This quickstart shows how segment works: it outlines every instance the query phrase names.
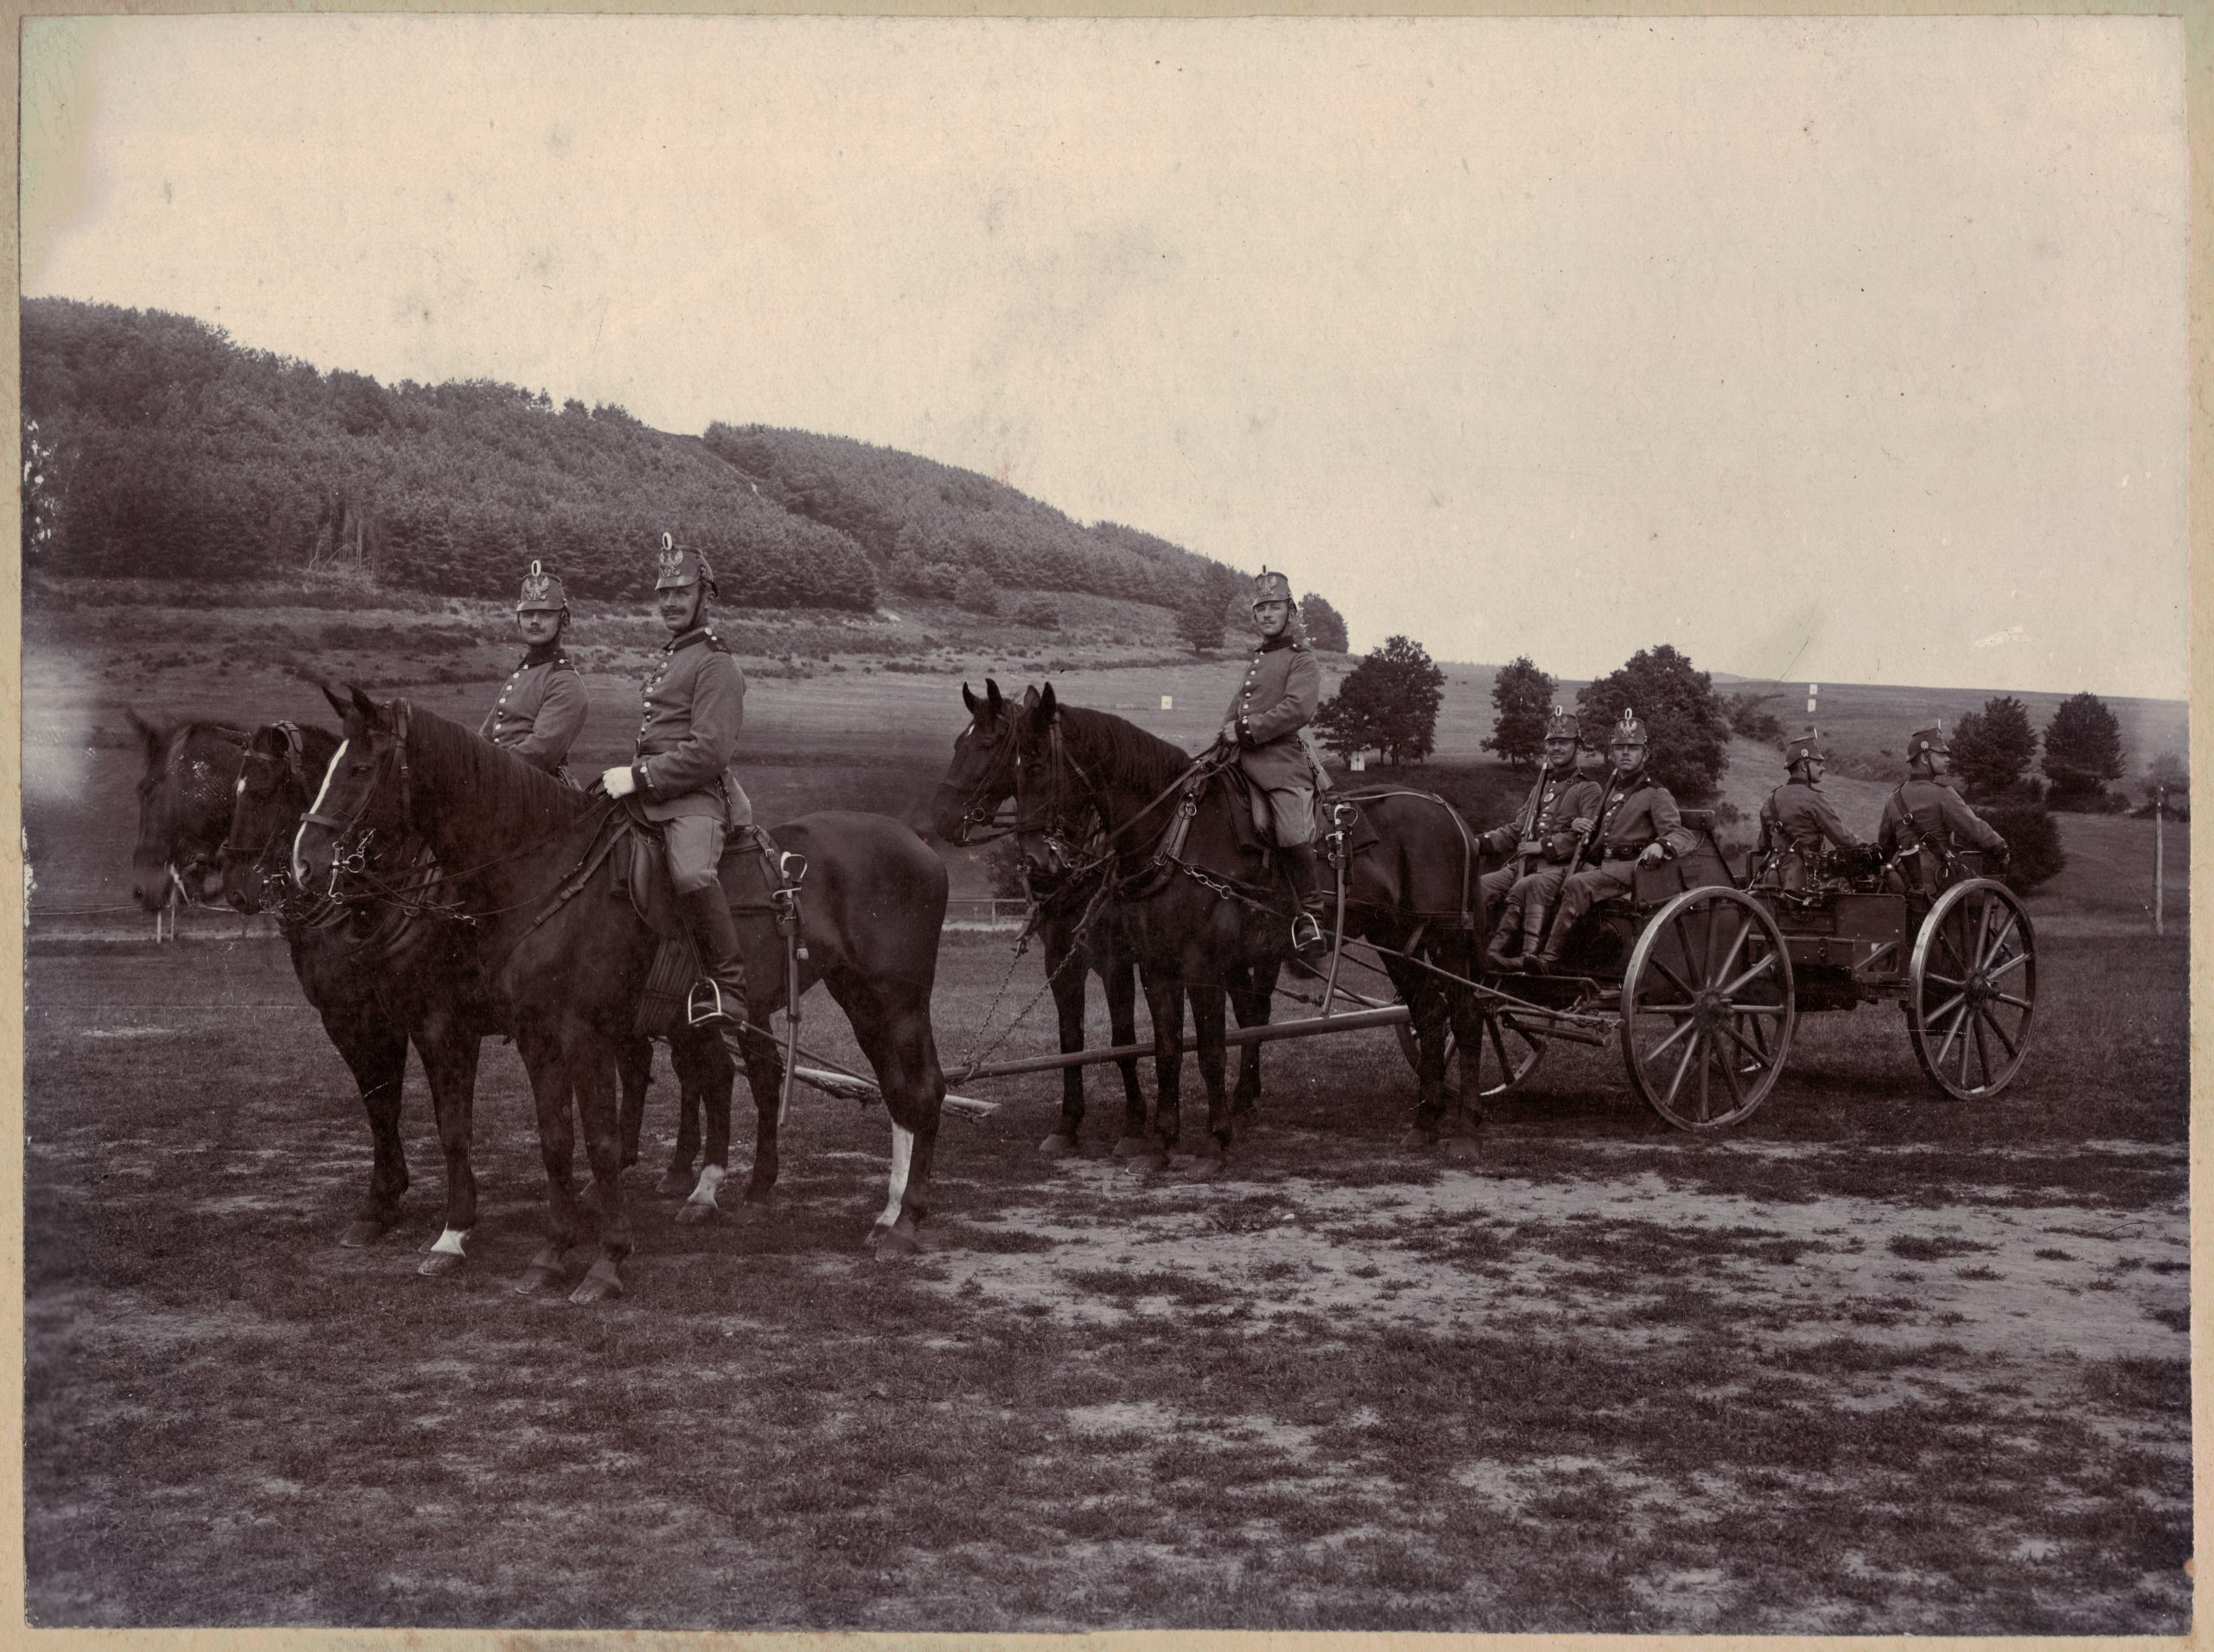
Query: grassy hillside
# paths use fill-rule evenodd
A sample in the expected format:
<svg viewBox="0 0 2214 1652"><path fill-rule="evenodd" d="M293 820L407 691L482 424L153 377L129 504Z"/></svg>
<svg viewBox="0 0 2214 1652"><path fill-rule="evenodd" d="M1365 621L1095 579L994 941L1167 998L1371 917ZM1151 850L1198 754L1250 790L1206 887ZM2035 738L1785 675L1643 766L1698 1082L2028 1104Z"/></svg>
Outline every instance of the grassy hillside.
<svg viewBox="0 0 2214 1652"><path fill-rule="evenodd" d="M52 575L257 579L310 569L345 572L381 590L485 597L511 589L527 560L541 559L585 598L625 597L639 589L648 552L663 529L710 553L727 596L754 606L872 611L882 594L968 600L980 609L1025 591L1080 593L1166 605L1222 601L1239 581L1236 572L1153 536L1107 524L1087 528L986 477L897 451L803 432L715 426L707 439L650 430L618 406L592 406L493 381L391 385L240 347L218 329L184 317L42 298L21 308L27 468L25 565Z"/></svg>

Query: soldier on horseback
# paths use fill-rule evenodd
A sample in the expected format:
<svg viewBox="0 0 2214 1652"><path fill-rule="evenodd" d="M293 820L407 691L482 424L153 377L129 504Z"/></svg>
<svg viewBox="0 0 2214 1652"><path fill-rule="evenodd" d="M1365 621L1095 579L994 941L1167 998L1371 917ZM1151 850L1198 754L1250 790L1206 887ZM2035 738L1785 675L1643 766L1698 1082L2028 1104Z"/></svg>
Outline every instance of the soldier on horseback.
<svg viewBox="0 0 2214 1652"><path fill-rule="evenodd" d="M1515 819L1486 833L1479 841L1487 855L1508 857L1502 867L1479 880L1488 912L1500 907L1484 964L1497 971L1515 969L1513 945L1519 935L1524 957L1537 953L1543 917L1569 873L1569 862L1579 842L1578 820L1587 820L1599 812L1600 788L1597 782L1578 776L1577 759L1581 741L1578 720L1558 706L1553 708L1542 742L1544 770Z"/></svg>
<svg viewBox="0 0 2214 1652"><path fill-rule="evenodd" d="M1581 837L1541 948L1523 966L1532 973L1544 975L1557 968L1568 937L1583 914L1597 902L1632 893L1637 864L1656 865L1696 846L1697 836L1683 826L1676 804L1667 788L1641 778L1650 745L1647 727L1627 708L1609 733L1608 752L1612 772L1599 799L1597 812L1572 823ZM1599 865L1584 869L1584 861L1597 851Z"/></svg>
<svg viewBox="0 0 2214 1652"><path fill-rule="evenodd" d="M1780 886L1793 892L1804 888L1822 861L1825 842L1840 848L1860 848L1862 841L1843 822L1820 788L1827 758L1812 726L1803 735L1792 740L1784 750L1788 780L1773 791L1759 810L1760 832L1755 856L1756 865L1775 858Z"/></svg>
<svg viewBox="0 0 2214 1652"><path fill-rule="evenodd" d="M1887 801L1878 826L1878 848L1888 859L1897 855L1910 891L1932 896L1950 880L1955 854L1964 847L1993 853L2003 862L2009 854L2006 841L1950 788L1939 782L1943 759L1949 755L1940 726L1916 731L1909 740L1909 776Z"/></svg>
<svg viewBox="0 0 2214 1652"><path fill-rule="evenodd" d="M642 720L633 763L605 771L600 783L611 798L637 795L643 817L661 824L672 883L685 926L699 953L703 976L694 989L688 1013L693 1022L744 1017L745 989L739 937L717 874L728 830L752 824L751 804L731 769L743 724L745 679L726 646L707 625L708 605L720 593L711 568L701 551L678 547L666 532L658 554L655 606L671 638L643 688Z"/></svg>
<svg viewBox="0 0 2214 1652"><path fill-rule="evenodd" d="M515 609L517 628L528 650L478 730L480 735L541 769L568 780L564 764L572 743L585 721L589 703L583 680L564 652L561 643L571 613L560 581L533 560L522 582Z"/></svg>
<svg viewBox="0 0 2214 1652"><path fill-rule="evenodd" d="M1296 610L1286 574L1264 569L1255 579L1251 612L1260 637L1225 714L1219 739L1238 752L1237 762L1265 802L1276 845L1289 860L1293 889L1302 905L1292 926L1295 950L1315 946L1322 939L1317 915L1325 909L1315 840L1315 767L1302 733L1320 708L1321 672L1311 650L1292 624Z"/></svg>

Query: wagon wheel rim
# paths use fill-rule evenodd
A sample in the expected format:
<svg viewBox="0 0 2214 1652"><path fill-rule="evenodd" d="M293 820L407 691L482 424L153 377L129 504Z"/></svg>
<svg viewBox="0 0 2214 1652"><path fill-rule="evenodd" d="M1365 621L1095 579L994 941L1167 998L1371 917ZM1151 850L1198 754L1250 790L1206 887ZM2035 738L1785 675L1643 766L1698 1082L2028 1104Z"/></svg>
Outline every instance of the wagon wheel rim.
<svg viewBox="0 0 2214 1652"><path fill-rule="evenodd" d="M1504 1095L1527 1080L1542 1063L1550 1047L1551 1037L1513 1011L1478 1010L1479 1096L1486 1101ZM1449 1031L1445 1078L1448 1091L1458 1094L1460 1080L1456 1065L1465 1058L1462 1046ZM1411 1028L1404 1023L1394 1028L1410 1066L1418 1069L1418 1050Z"/></svg>
<svg viewBox="0 0 2214 1652"><path fill-rule="evenodd" d="M1920 1068L1942 1093L1956 1100L1996 1096L2016 1077L2025 1060L2036 1002L2036 950L2032 925L2018 896L1999 880L1978 879L1956 885L1941 893L1918 930L1910 964L1907 1004L1910 1041Z"/></svg>
<svg viewBox="0 0 2214 1652"><path fill-rule="evenodd" d="M1620 1037L1625 1066L1642 1098L1673 1125L1689 1130L1712 1130L1741 1123L1763 1103L1784 1070L1795 1025L1795 996L1784 938L1760 902L1736 889L1712 887L1680 894L1644 925L1623 976Z"/></svg>

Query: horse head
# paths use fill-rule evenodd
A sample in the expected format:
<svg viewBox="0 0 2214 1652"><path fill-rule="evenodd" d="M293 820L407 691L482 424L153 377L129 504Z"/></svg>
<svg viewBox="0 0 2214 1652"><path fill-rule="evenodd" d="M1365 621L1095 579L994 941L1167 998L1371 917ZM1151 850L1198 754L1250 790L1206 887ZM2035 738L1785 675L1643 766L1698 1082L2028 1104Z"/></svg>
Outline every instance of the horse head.
<svg viewBox="0 0 2214 1652"><path fill-rule="evenodd" d="M168 904L174 887L195 901L213 897L214 861L230 825L233 786L242 733L221 725L187 721L162 728L130 712L126 714L143 746L142 775L138 784L138 834L133 854L133 896L144 911L157 912Z"/></svg>
<svg viewBox="0 0 2214 1652"><path fill-rule="evenodd" d="M974 828L991 823L1001 804L1014 794L1015 787L1014 752L1014 714L995 680L988 677L985 695L979 699L964 682L962 694L971 720L955 741L953 759L937 790L930 809L930 830L956 846L966 844Z"/></svg>
<svg viewBox="0 0 2214 1652"><path fill-rule="evenodd" d="M400 838L408 833L408 800L404 784L406 704L400 700L381 706L357 686L349 684L349 696L342 697L325 686L324 695L342 719L342 735L308 812L300 818L290 862L294 882L302 890L339 895L336 886L344 871L362 868L374 837Z"/></svg>
<svg viewBox="0 0 2214 1652"><path fill-rule="evenodd" d="M246 912L259 912L272 897L280 901L290 890L287 872L278 847L291 839L320 783L338 741L325 730L279 722L257 729L248 738L235 789L230 829L219 855L225 897L234 909Z"/></svg>

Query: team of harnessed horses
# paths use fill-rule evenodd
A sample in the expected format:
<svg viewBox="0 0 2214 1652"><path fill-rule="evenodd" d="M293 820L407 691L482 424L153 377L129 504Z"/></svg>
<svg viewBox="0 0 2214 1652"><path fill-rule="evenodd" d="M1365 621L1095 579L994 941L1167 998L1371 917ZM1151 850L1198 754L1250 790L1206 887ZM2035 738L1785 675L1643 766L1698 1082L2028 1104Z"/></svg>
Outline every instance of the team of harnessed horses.
<svg viewBox="0 0 2214 1652"><path fill-rule="evenodd" d="M909 824L886 816L830 810L733 836L720 875L745 949L745 1021L688 1026L667 966L681 928L656 894L653 828L626 804L554 780L464 728L406 701L324 690L342 727L138 724L144 746L136 885L146 908L217 880L233 907L274 914L304 990L358 1085L374 1142L370 1182L341 1243L373 1245L397 1222L408 1175L398 1124L407 1047L422 1059L447 1172L443 1226L420 1271L445 1274L464 1266L477 1218L470 1114L479 1047L488 1034L511 1038L529 1073L547 1186L547 1234L516 1288L532 1293L567 1286L573 1245L597 1246L573 1301L617 1297L633 1238L621 1172L637 1159L653 1033L668 1038L683 1097L677 1144L660 1190L688 1191L679 1220L711 1217L727 1173L731 1089L742 1065L756 1102L757 1147L741 1198L756 1207L771 1200L791 1078L886 1105L894 1133L887 1200L867 1241L878 1252L915 1250L947 1087L930 1012L949 880L942 859ZM1011 699L989 681L983 696L962 689L968 718L931 806L931 829L959 845L1001 819L1021 845L1033 906L1015 956L1036 936L1058 1012L1062 1056L965 1064L956 1083L1059 1066L1064 1103L1047 1152L1075 1151L1084 1113L1082 1065L1116 1060L1125 1093L1117 1155L1163 1163L1181 1147L1181 1058L1195 1047L1208 1115L1187 1148L1200 1173L1212 1173L1257 1113L1262 1041L1396 1024L1414 1060L1418 1096L1405 1141L1469 1158L1484 1115L1481 1051L1519 1008L1555 1037L1601 1041L1573 1005L1549 1013L1479 980L1487 928L1477 837L1440 797L1390 785L1324 795L1333 932L1328 962L1297 966L1321 983L1321 1015L1270 1024L1301 896L1258 832L1232 747L1193 755L1108 713L1062 704L1050 684ZM819 981L846 1014L870 1073L851 1073L799 1045L801 999ZM1337 979L1347 942L1358 940L1396 989L1397 1002L1362 997ZM1085 1051L1086 976L1104 983L1114 1047ZM1136 1070L1142 1052L1155 1058L1155 1102L1149 1119ZM1142 983L1152 1020L1149 1053L1135 1037L1135 997ZM592 1182L580 1195L574 1170L579 1134ZM1244 1045L1234 1092L1225 1073L1231 1043Z"/></svg>

